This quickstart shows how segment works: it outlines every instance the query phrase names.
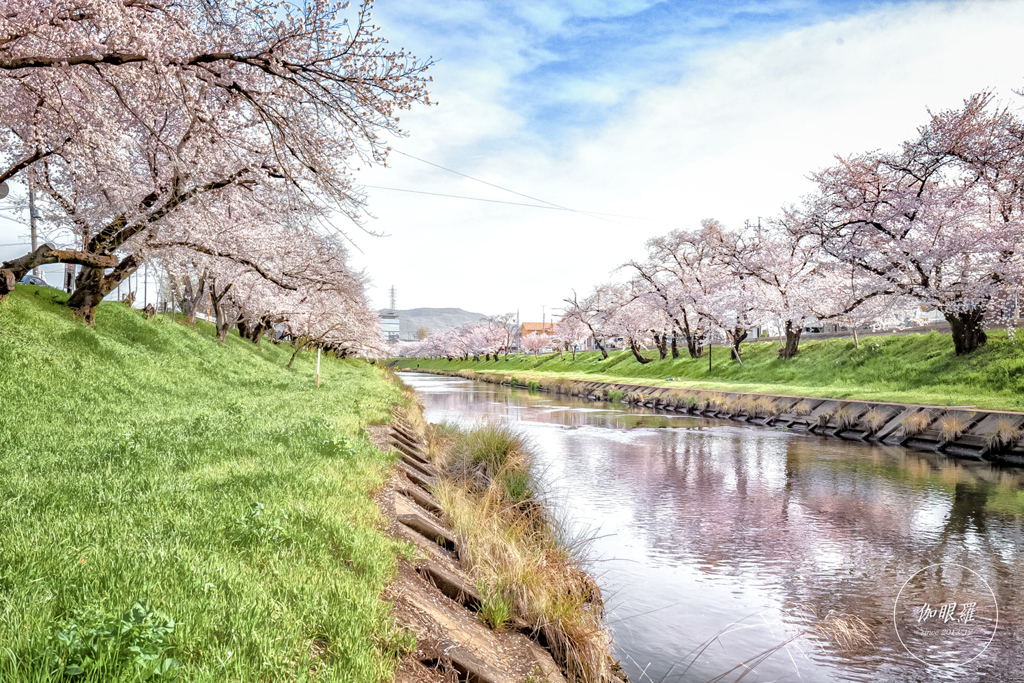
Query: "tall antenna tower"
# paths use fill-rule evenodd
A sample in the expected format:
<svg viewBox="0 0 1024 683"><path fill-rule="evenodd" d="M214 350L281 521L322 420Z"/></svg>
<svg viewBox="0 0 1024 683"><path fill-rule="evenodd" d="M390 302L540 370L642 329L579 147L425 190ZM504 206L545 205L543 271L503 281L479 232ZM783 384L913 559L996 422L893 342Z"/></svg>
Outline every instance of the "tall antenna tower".
<svg viewBox="0 0 1024 683"><path fill-rule="evenodd" d="M392 314L396 312L397 307L396 302L396 289L393 284L390 288L390 309Z"/></svg>

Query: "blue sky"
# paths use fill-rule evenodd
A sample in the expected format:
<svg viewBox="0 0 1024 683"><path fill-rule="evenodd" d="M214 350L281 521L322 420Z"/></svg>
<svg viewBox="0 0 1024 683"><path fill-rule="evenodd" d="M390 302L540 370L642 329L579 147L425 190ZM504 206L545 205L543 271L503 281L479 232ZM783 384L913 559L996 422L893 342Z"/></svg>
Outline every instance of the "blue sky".
<svg viewBox="0 0 1024 683"><path fill-rule="evenodd" d="M539 318L541 304L552 310L567 294L622 275L615 268L629 259L643 257L645 240L674 228L694 227L711 215L732 226L773 214L811 189L806 176L843 154L898 145L926 120L928 108L954 107L972 93L989 87L1014 107L1023 101L1011 91L1024 85L1024 3L1008 0L993 2L644 2L640 1L494 2L455 0L429 3L381 0L375 13L385 35L419 56L436 58L432 93L440 105L402 117L411 135L393 144L399 150L562 206L637 217L608 219L370 189L371 228L391 235L378 240L353 233L363 253L356 256L378 285L374 295L381 306L388 286L397 285L400 306L459 306L486 313L520 309L527 318ZM364 174L366 184L511 201L525 200L395 155L390 168ZM509 265L512 278L494 276L495 260Z"/></svg>
<svg viewBox="0 0 1024 683"><path fill-rule="evenodd" d="M487 314L520 309L524 319L540 319L542 305L550 312L568 295L621 275L620 264L643 256L645 240L672 229L696 227L702 218L716 217L730 227L773 214L811 190L808 174L832 162L835 155L896 146L926 120L927 110L954 107L974 92L992 88L1001 100L1018 109L1024 101L1012 91L1024 87L1024 0L965 0L893 3L863 2L660 2L601 0L510 2L487 0L379 0L373 16L383 35L421 58L433 57L431 95L439 104L402 113L408 136L391 141L396 150L565 207L617 215L609 217L400 192L407 190L525 203L537 203L394 153L387 168L364 169L358 179L369 187L367 230L386 235L377 238L339 219L337 226L352 236L354 262L372 276L374 304L385 307L388 287L396 285L400 308L457 306ZM27 228L0 220L0 245L21 240ZM0 260L21 254L20 247L0 247Z"/></svg>

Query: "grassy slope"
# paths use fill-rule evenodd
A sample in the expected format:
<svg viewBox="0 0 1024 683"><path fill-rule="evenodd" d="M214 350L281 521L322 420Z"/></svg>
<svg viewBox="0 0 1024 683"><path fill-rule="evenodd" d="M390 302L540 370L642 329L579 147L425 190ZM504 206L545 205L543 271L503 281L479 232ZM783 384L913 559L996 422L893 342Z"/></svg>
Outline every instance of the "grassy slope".
<svg viewBox="0 0 1024 683"><path fill-rule="evenodd" d="M628 351L616 352L606 361L597 352L578 354L575 363L567 353L562 360L556 353L544 356L510 356L508 361L450 362L442 360L402 359L400 368L470 369L506 373L522 378L552 376L629 383L693 387L797 395L821 396L946 405L971 405L982 408L1024 411L1024 341L1012 345L1004 332L994 331L987 345L968 357L955 357L951 337L937 333L898 335L864 338L858 351L851 340L839 339L804 341L797 357L790 361L777 360L778 343L762 342L744 345L744 365L731 361L727 349L715 347L713 369L709 374L707 358L657 361L641 366ZM657 358L657 352L648 352L646 357ZM666 377L678 378L673 382L665 382Z"/></svg>
<svg viewBox="0 0 1024 683"><path fill-rule="evenodd" d="M369 492L384 481L390 461L362 438L366 423L385 420L398 391L364 362L326 360L321 390L313 389L314 356L299 356L292 371L284 368L291 350L264 342L261 349L234 336L221 345L205 323L195 330L159 317L151 321L117 303L101 305L94 330L74 321L54 290L20 286L0 307L0 532L0 680L37 681L59 678L59 658L80 659L91 638L107 668L87 680L138 680L133 654L109 655L116 643L144 645L164 659L181 660L181 680L374 680L389 677L402 638L394 632L388 606L378 598L393 569L397 546L374 527L379 515ZM102 624L123 614L137 602L152 606L177 622L173 634L161 634L153 619L121 638L102 635ZM84 642L62 648L57 634Z"/></svg>

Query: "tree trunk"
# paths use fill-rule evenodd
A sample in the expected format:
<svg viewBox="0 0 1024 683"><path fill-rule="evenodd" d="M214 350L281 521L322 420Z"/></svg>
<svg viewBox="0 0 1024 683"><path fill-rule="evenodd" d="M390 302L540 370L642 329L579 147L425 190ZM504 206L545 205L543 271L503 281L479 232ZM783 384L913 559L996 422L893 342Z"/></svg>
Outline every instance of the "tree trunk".
<svg viewBox="0 0 1024 683"><path fill-rule="evenodd" d="M668 346L667 333L660 335L653 331L652 331L659 353L659 359L662 360L666 359L668 355Z"/></svg>
<svg viewBox="0 0 1024 683"><path fill-rule="evenodd" d="M630 348L636 359L639 363L644 364L651 362L651 360L646 358L642 356L634 340L630 340L629 343Z"/></svg>
<svg viewBox="0 0 1024 683"><path fill-rule="evenodd" d="M687 346L688 352L691 358L696 359L702 357L704 344L703 343L703 338L697 335L687 333L686 335Z"/></svg>
<svg viewBox="0 0 1024 683"><path fill-rule="evenodd" d="M197 313L201 299L204 295L206 290L205 276L200 276L197 287L193 290L192 282L190 277L185 278L184 290L182 298L183 310L185 317L187 323L194 326Z"/></svg>
<svg viewBox="0 0 1024 683"><path fill-rule="evenodd" d="M105 268L117 268L119 263L116 257L89 252L70 250L55 250L45 243L33 251L19 258L4 262L0 266L0 300L6 297L14 288L17 282L27 273L40 265L58 263L70 263L77 264L90 268L98 268L102 274ZM116 287L117 281L107 292Z"/></svg>
<svg viewBox="0 0 1024 683"><path fill-rule="evenodd" d="M595 337L594 340L595 344L600 351L603 359L608 359L609 355L604 345Z"/></svg>
<svg viewBox="0 0 1024 683"><path fill-rule="evenodd" d="M987 342L987 336L982 326L985 313L985 309L973 309L973 310L956 313L944 312L944 316L950 325L955 348L956 355L963 355L971 353Z"/></svg>
<svg viewBox="0 0 1024 683"><path fill-rule="evenodd" d="M76 290L69 298L67 304L73 311L76 316L81 318L89 325L94 325L96 308L105 297L138 268L138 263L134 255L130 255L123 260L114 268L110 274L104 275L104 268L84 267L76 278Z"/></svg>
<svg viewBox="0 0 1024 683"><path fill-rule="evenodd" d="M859 350L859 342L858 331L856 325L854 325L853 328L853 336L855 344L855 348Z"/></svg>
<svg viewBox="0 0 1024 683"><path fill-rule="evenodd" d="M286 366L287 368L291 368L294 360L298 353L306 347L309 342L309 338L304 335L294 343L294 350Z"/></svg>
<svg viewBox="0 0 1024 683"><path fill-rule="evenodd" d="M798 350L799 341L802 331L802 326L793 327L793 320L787 320L785 324L785 343L779 353L779 359L791 359L797 354Z"/></svg>
<svg viewBox="0 0 1024 683"><path fill-rule="evenodd" d="M671 340L671 354L673 359L679 359L678 338L678 334L675 332L673 332Z"/></svg>
<svg viewBox="0 0 1024 683"><path fill-rule="evenodd" d="M732 357L742 365L742 360L740 350L740 345L748 336L748 331L741 327L737 327L729 334L732 342Z"/></svg>
<svg viewBox="0 0 1024 683"><path fill-rule="evenodd" d="M216 331L218 339L222 342L226 340L227 333L233 325L235 321L229 318L223 300L227 293L233 285L229 283L227 287L218 292L217 287L216 280L212 277L209 283L211 302L215 320Z"/></svg>

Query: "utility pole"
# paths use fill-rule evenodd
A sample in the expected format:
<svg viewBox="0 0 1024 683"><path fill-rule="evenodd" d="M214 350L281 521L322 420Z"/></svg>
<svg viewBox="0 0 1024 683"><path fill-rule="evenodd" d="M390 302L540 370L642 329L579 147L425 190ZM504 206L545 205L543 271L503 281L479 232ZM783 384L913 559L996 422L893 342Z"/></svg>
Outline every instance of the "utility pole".
<svg viewBox="0 0 1024 683"><path fill-rule="evenodd" d="M31 248L33 252L37 249L37 212L35 206L35 201L34 188L30 180L28 192L30 220L31 244ZM32 269L33 275L38 276L39 272L38 267Z"/></svg>

